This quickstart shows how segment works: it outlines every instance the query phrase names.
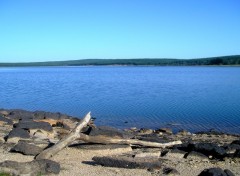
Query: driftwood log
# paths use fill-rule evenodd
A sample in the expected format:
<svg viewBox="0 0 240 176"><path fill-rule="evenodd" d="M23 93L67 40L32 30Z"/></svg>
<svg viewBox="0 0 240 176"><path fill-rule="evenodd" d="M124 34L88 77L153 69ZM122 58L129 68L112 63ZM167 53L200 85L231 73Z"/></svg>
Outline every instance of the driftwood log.
<svg viewBox="0 0 240 176"><path fill-rule="evenodd" d="M138 145L150 147L163 148L168 147L179 144L183 144L182 143L181 141L176 141L165 143L152 142L139 140L137 139L130 139L112 138L104 136L91 136L83 134L82 133L78 139L83 141L86 142L92 143L109 144L121 144Z"/></svg>
<svg viewBox="0 0 240 176"><path fill-rule="evenodd" d="M104 136L92 136L86 135L81 133L82 128L86 126L89 122L91 118L90 111L76 126L68 135L61 139L61 140L51 147L43 151L38 155L37 154L36 159L48 159L55 155L56 154L61 150L76 140L80 140L84 141L88 143L112 144L120 144L139 145L143 146L152 147L163 148L179 144L183 143L180 141L175 141L167 143L150 142L134 139L126 139L112 138Z"/></svg>
<svg viewBox="0 0 240 176"><path fill-rule="evenodd" d="M91 118L90 111L76 126L68 135L61 139L61 140L51 147L41 152L36 158L37 159L48 159L59 152L61 150L67 146L80 137L82 128L86 126L89 122Z"/></svg>

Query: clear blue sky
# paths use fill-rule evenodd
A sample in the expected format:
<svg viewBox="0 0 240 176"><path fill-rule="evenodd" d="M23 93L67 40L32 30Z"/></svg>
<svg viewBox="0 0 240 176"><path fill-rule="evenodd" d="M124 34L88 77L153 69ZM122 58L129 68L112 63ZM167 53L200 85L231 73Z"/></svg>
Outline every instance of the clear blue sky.
<svg viewBox="0 0 240 176"><path fill-rule="evenodd" d="M82 0L0 0L0 62L17 62L59 60L70 60L90 58L190 58L240 54L240 0Z"/></svg>

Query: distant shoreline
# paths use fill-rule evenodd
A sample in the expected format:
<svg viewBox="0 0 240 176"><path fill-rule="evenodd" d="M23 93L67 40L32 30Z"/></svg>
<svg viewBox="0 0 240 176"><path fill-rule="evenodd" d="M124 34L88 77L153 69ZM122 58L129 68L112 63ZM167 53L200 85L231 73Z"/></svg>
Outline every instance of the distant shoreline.
<svg viewBox="0 0 240 176"><path fill-rule="evenodd" d="M32 62L12 63L0 63L0 67L33 67L38 66L36 67L43 66L240 66L240 55L233 55L231 56L227 56L211 57L207 58L191 59L179 59L157 58L153 58L131 59L86 59L78 60L58 61L36 62Z"/></svg>

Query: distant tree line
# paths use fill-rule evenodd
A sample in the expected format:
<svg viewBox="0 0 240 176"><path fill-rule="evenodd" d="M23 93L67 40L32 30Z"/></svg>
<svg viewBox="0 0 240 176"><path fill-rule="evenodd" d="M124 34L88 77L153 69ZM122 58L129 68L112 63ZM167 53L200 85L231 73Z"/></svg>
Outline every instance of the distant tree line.
<svg viewBox="0 0 240 176"><path fill-rule="evenodd" d="M0 67L12 67L31 66L79 66L94 65L98 66L105 65L132 65L139 66L143 65L164 66L191 66L212 65L239 65L240 67L240 55L233 55L231 56L224 56L207 58L191 59L166 59L152 58L130 59L90 59L76 60L62 61L40 62L18 63L0 63Z"/></svg>

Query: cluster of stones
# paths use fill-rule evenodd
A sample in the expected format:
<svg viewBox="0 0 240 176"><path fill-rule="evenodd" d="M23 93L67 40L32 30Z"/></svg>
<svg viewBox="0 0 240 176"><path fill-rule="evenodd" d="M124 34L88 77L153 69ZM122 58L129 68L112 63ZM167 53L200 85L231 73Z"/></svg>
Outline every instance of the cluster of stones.
<svg viewBox="0 0 240 176"><path fill-rule="evenodd" d="M98 156L93 157L93 161L101 165L111 167L130 168L138 168L147 169L152 172L157 172L161 175L179 175L178 171L172 167L176 161L181 162L184 160L189 161L207 162L216 161L227 161L240 163L240 141L238 135L232 135L220 134L213 131L207 133L197 134L193 134L185 130L180 131L176 134L173 134L172 130L168 128L161 128L157 130L147 129L141 129L133 128L125 130L120 130L110 127L97 127L93 124L83 129L83 133L94 136L106 136L116 138L137 139L145 141L158 142L163 143L178 140L183 141L183 144L164 149L154 148L148 148L139 146L119 145L121 144L109 145L102 145L100 144L90 145L82 143L70 146L82 149L100 150L108 148L113 149L121 149L123 154L111 156L98 157ZM31 155L35 156L45 149L58 141L72 130L80 120L80 119L59 113L54 113L39 111L32 112L21 110L10 110L0 109L0 139L1 147L7 147L9 152L17 152L26 155ZM43 170L38 171L36 168L36 172L47 173L54 173L56 174L60 172L60 165L54 161L48 160L35 160L29 163L20 163L11 161L0 163L0 168L4 167L19 168L26 168L30 166L34 168L35 165L41 165ZM230 176L235 175L229 170L223 170L220 168L211 168L202 171L199 176L208 175L212 176L217 175Z"/></svg>

